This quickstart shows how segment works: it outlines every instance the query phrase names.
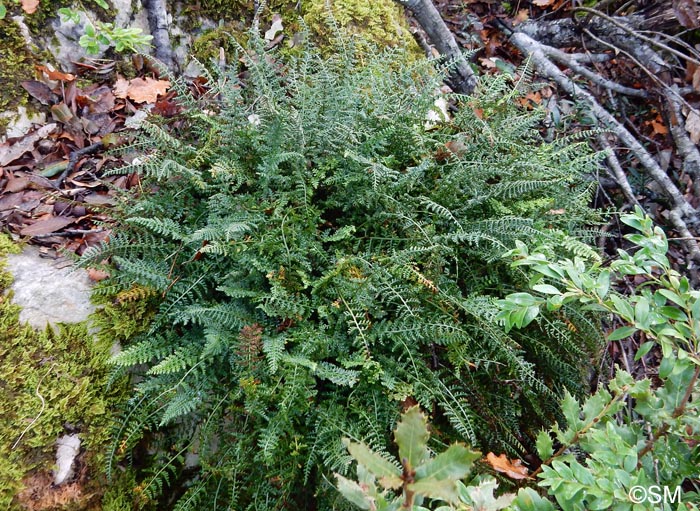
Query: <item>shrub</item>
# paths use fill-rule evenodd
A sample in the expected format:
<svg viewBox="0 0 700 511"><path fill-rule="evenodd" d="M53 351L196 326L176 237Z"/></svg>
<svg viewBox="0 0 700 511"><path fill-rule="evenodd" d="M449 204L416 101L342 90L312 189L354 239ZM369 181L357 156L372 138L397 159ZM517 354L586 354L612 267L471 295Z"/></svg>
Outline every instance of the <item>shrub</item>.
<svg viewBox="0 0 700 511"><path fill-rule="evenodd" d="M333 471L347 472L349 459L338 438L361 439L382 453L389 447L388 431L403 407L418 403L434 413L442 441L460 437L480 447L518 452L533 446L537 429L557 417L556 399L566 387L581 393L585 388L586 365L597 338L595 321L571 310L576 335L554 315L526 330L506 334L494 322L498 310L492 296L523 281L499 257L518 237L553 242L565 253L592 251L571 236L595 218L587 206L592 186L584 177L598 159L579 138L543 143L536 129L541 113L520 110L513 100L526 89L523 78L511 86L505 76L486 81L476 97L447 97L461 105L452 118L425 128L442 78L427 61L406 68L400 50L360 56L349 42L331 59L322 59L311 48L295 61L280 63L253 38L240 74L213 81L208 96L194 101L181 84L179 99L189 112L170 125L152 118L144 122L138 158L123 171L140 173L143 193L128 198L119 226L108 244L86 252L81 264L94 266L109 257L114 266L104 291L162 296L151 327L112 361L118 369L143 373L117 430L110 466L146 441L153 456L138 488L145 502L155 500L167 483L185 489L176 509L217 509L235 502L240 509L290 509L331 508L336 495L326 477Z"/></svg>
<svg viewBox="0 0 700 511"><path fill-rule="evenodd" d="M531 476L536 476L539 493L546 489L563 511L609 510L626 511L698 509L697 481L700 474L700 414L693 396L697 395L700 370L700 292L691 289L687 279L671 269L666 255L668 244L663 231L638 209L635 214L623 215L622 222L639 231L625 237L637 246L634 255L625 251L608 267L582 259L551 261L551 247L540 247L532 254L523 243L505 257L515 257L515 266L532 268L532 287L547 298L521 292L512 294L500 302L503 311L499 314L507 329L524 326L538 317L541 307L558 310L566 303L577 302L612 313L612 320L627 323L607 336L613 342L640 331L648 341L638 349L635 361L658 349L663 353L656 383L646 378L637 381L624 369L581 404L568 393L561 403L566 423L539 432L536 450L543 463ZM362 444L348 442L348 449L357 463L358 483L338 475L338 490L359 509L402 509L471 510L552 511L555 506L530 488L520 488L517 495L509 493L493 497L496 482L489 476L478 476L465 484L458 480L468 477L479 455L458 443L432 458L426 449L428 433L424 417L414 408L406 412L395 432L401 465L379 456ZM644 280L628 297L617 294L611 285L631 274Z"/></svg>

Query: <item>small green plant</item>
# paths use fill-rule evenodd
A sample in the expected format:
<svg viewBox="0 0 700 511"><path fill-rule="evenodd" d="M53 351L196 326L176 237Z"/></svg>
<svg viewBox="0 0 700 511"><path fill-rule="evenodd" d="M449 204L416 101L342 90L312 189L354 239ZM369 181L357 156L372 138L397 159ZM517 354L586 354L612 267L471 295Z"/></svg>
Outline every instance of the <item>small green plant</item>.
<svg viewBox="0 0 700 511"><path fill-rule="evenodd" d="M150 44L153 36L143 34L141 28L127 28L115 27L113 23L100 21L91 21L89 17L84 29L85 33L81 37L79 41L80 46L84 48L88 54L97 55L103 47L113 47L117 52L128 51L135 51ZM81 12L68 8L62 8L57 11L63 19L73 21L76 25L81 23ZM108 10L109 6L105 0L92 0L103 9Z"/></svg>
<svg viewBox="0 0 700 511"><path fill-rule="evenodd" d="M94 55L99 53L104 47L114 47L116 52L129 51L135 51L150 44L152 36L144 34L140 28L125 28L115 27L113 23L100 21L94 21L89 19L84 28L85 32L79 41L80 46L84 48L88 54ZM71 8L65 7L58 9L58 13L64 20L68 20L78 24L82 23L81 12ZM6 17L8 10L4 2L0 0L0 21ZM91 0L98 6L106 11L111 8L105 0ZM19 0L10 0L15 5L20 5ZM78 2L82 7L82 2Z"/></svg>
<svg viewBox="0 0 700 511"><path fill-rule="evenodd" d="M526 79L513 83L504 75L485 82L475 97L448 97L464 106L447 121L425 128L442 77L428 60L404 66L405 52L360 53L345 40L338 54L326 59L311 47L285 62L252 35L238 71L209 83L210 93L193 100L185 84L172 80L184 109L175 128L156 116L144 120L137 147L142 154L120 172L139 172L144 193L125 198L123 215L108 244L86 251L80 264L95 266L109 258L111 277L99 291L148 293L157 307L147 332L138 334L112 361L119 371L138 371L143 376L115 431L115 442L108 455L111 471L146 441L152 456L137 475L142 502L157 503L166 486L188 486L178 509L224 509L233 503L241 509L341 509L337 493L327 484L330 473L347 471L347 456L337 435L363 440L380 452L389 445L388 431L406 400L434 410L445 443L463 439L480 448L516 453L533 446L537 431L556 417L560 388L584 389L581 359L592 355L555 316L545 328L506 334L493 321L497 311L493 297L523 278L499 258L522 236L562 244L562 255L591 249L569 234L595 218L588 206L590 187L582 175L598 160L582 139L544 143L536 128L541 114L519 110L514 99L527 89ZM600 338L582 314L580 331L587 340ZM197 455L197 469L184 469L184 459ZM565 207L567 219L555 213Z"/></svg>
<svg viewBox="0 0 700 511"><path fill-rule="evenodd" d="M637 247L632 254L620 249L618 258L607 267L599 262L589 263L580 258L550 261L549 248L531 252L522 242L505 256L516 259L512 266L529 268L532 288L538 295L525 292L511 294L499 303L502 309L497 317L507 329L523 327L539 318L541 309L560 310L576 302L587 308L608 313L613 320L626 323L608 334L608 341L618 341L636 334L645 341L636 352L635 361L639 361L657 347L661 355L657 385L646 379L636 382L628 372L620 370L612 381L582 404L568 394L561 404L567 426L538 434L537 450L544 463L537 472L542 488L546 486L564 511L579 511L597 509L631 510L668 509L681 498L687 509L698 509L697 481L700 476L700 409L697 398L700 369L700 292L692 289L687 278L671 268L667 255L668 242L664 233L638 207L634 214L623 215L621 221L639 232L624 236ZM643 279L630 296L619 295L612 285L630 275ZM694 485L695 491L681 491L683 485L687 489Z"/></svg>

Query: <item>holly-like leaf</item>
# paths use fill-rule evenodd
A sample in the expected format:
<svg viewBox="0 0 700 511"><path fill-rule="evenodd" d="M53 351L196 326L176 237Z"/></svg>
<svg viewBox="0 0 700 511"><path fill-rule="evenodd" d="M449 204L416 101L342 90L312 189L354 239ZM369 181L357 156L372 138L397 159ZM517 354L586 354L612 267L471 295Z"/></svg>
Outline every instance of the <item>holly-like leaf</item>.
<svg viewBox="0 0 700 511"><path fill-rule="evenodd" d="M518 480L528 478L528 469L522 465L521 461L516 459L512 461L507 458L505 454L502 454L498 456L491 452L487 454L486 461L498 472L506 474L510 478Z"/></svg>
<svg viewBox="0 0 700 511"><path fill-rule="evenodd" d="M417 479L428 478L433 478L437 480L449 479L456 480L462 479L468 475L472 468L473 462L479 458L481 454L477 451L473 451L463 444L453 444L446 450L428 462L416 468L416 472L415 476Z"/></svg>
<svg viewBox="0 0 700 511"><path fill-rule="evenodd" d="M343 439L349 452L358 463L362 465L370 472L376 476L384 487L394 489L401 486L401 480L400 478L401 472L396 466L373 451L364 444L351 442L347 439Z"/></svg>
<svg viewBox="0 0 700 511"><path fill-rule="evenodd" d="M438 499L455 504L459 502L459 494L456 480L450 479L439 480L431 477L418 480L413 483L408 485L408 489L416 493L432 499Z"/></svg>
<svg viewBox="0 0 700 511"><path fill-rule="evenodd" d="M414 469L423 463L428 457L428 451L426 446L429 435L426 418L420 411L419 406L414 406L404 413L394 433L396 442L399 447L399 454L402 465L409 470Z"/></svg>
<svg viewBox="0 0 700 511"><path fill-rule="evenodd" d="M547 431L542 430L538 433L536 441L536 446L537 452L539 456L542 460L546 460L550 458L553 454L553 441L551 437Z"/></svg>
<svg viewBox="0 0 700 511"><path fill-rule="evenodd" d="M337 487L341 494L350 502L361 509L366 509L364 510L372 509L372 501L366 494L361 486L356 482L348 479L336 473Z"/></svg>

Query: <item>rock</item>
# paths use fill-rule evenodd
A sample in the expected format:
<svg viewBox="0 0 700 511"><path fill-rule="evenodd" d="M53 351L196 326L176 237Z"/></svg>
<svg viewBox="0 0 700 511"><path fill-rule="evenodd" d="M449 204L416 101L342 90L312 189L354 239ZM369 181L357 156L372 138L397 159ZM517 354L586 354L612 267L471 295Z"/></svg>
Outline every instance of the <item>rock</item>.
<svg viewBox="0 0 700 511"><path fill-rule="evenodd" d="M65 435L56 441L57 448L56 457L56 469L54 473L54 479L53 484L57 486L62 484L71 479L74 473L74 462L80 451L81 439L75 434L70 435Z"/></svg>
<svg viewBox="0 0 700 511"><path fill-rule="evenodd" d="M12 288L14 294L13 303L21 306L20 320L28 323L33 327L43 329L48 324L52 325L59 322L68 323L77 323L85 320L96 308L89 302L91 282L86 271L81 269L73 269L69 261L62 259L55 260L42 258L37 247L28 247L20 254L11 254L7 256L7 268L14 277Z"/></svg>
<svg viewBox="0 0 700 511"><path fill-rule="evenodd" d="M9 124L7 125L5 137L0 137L0 143L4 142L6 138L15 138L24 136L36 125L44 125L46 122L46 114L42 112L30 114L24 106L19 106L15 112L4 112L0 114L0 118L5 118L9 119Z"/></svg>

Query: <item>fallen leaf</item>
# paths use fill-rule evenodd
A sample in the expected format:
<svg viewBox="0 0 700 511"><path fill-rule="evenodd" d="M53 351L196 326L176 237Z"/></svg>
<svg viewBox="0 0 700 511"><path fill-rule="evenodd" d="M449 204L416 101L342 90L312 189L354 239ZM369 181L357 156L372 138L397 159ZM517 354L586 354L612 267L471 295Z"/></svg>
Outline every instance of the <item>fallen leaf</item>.
<svg viewBox="0 0 700 511"><path fill-rule="evenodd" d="M264 38L268 41L272 41L275 37L277 33L283 30L282 18L279 14L275 13L272 18L272 23L270 29L265 32Z"/></svg>
<svg viewBox="0 0 700 511"><path fill-rule="evenodd" d="M88 271L88 277L94 282L99 282L108 278L111 275L107 272L102 270L91 268Z"/></svg>
<svg viewBox="0 0 700 511"><path fill-rule="evenodd" d="M0 211L5 211L14 209L22 203L23 193L10 193L0 198Z"/></svg>
<svg viewBox="0 0 700 511"><path fill-rule="evenodd" d="M167 91L171 84L166 80L158 80L148 77L146 78L136 78L130 81L127 92L128 97L138 103L155 103L159 95L164 95Z"/></svg>
<svg viewBox="0 0 700 511"><path fill-rule="evenodd" d="M479 61L481 62L482 66L488 69L493 69L497 66L496 65L495 61L489 58L480 58Z"/></svg>
<svg viewBox="0 0 700 511"><path fill-rule="evenodd" d="M490 452L487 454L486 461L498 472L503 473L512 479L520 480L521 479L528 479L528 469L521 464L521 460L517 459L513 461L509 460L504 453L498 456Z"/></svg>
<svg viewBox="0 0 700 511"><path fill-rule="evenodd" d="M0 167L4 166L22 156L24 153L33 149L35 144L40 140L45 138L54 131L58 126L54 123L50 123L27 135L12 145L6 142L4 144L0 144Z"/></svg>
<svg viewBox="0 0 700 511"><path fill-rule="evenodd" d="M689 134L692 142L696 144L700 143L700 116L696 113L694 111L690 111L686 119L685 126L686 130Z"/></svg>
<svg viewBox="0 0 700 511"><path fill-rule="evenodd" d="M47 75L50 80L71 81L75 80L75 75L68 73L64 73L55 70L43 65L35 66L37 70Z"/></svg>
<svg viewBox="0 0 700 511"><path fill-rule="evenodd" d="M21 86L33 97L38 100L45 105L49 105L53 94L50 88L44 83L39 81L33 80L29 80L21 82Z"/></svg>
<svg viewBox="0 0 700 511"><path fill-rule="evenodd" d="M649 122L651 126L654 134L663 135L669 134L668 133L668 129L663 123L656 120L653 120Z"/></svg>
<svg viewBox="0 0 700 511"><path fill-rule="evenodd" d="M113 89L113 93L116 98L125 99L127 96L129 84L129 81L125 79L120 77L115 81Z"/></svg>
<svg viewBox="0 0 700 511"><path fill-rule="evenodd" d="M513 26L517 26L517 25L526 21L529 19L529 10L527 9L520 9L514 17L512 22Z"/></svg>
<svg viewBox="0 0 700 511"><path fill-rule="evenodd" d="M700 12L694 0L673 0L673 9L680 24L687 29L692 29L700 27Z"/></svg>
<svg viewBox="0 0 700 511"><path fill-rule="evenodd" d="M700 92L700 67L699 67L697 68L696 68L692 76L692 85L694 90Z"/></svg>
<svg viewBox="0 0 700 511"><path fill-rule="evenodd" d="M22 9L23 9L25 13L29 14L33 14L37 9L40 3L40 0L21 0Z"/></svg>
<svg viewBox="0 0 700 511"><path fill-rule="evenodd" d="M551 6L554 2L556 0L533 0L532 3L537 6L540 7L547 7Z"/></svg>
<svg viewBox="0 0 700 511"><path fill-rule="evenodd" d="M43 235L55 232L76 221L76 218L71 218L58 216L54 216L47 219L38 221L31 225L24 227L20 232L21 235L26 236L32 236Z"/></svg>
<svg viewBox="0 0 700 511"><path fill-rule="evenodd" d="M57 121L61 122L65 124L69 123L74 116L74 115L69 106L62 102L52 106L50 110L53 118Z"/></svg>

